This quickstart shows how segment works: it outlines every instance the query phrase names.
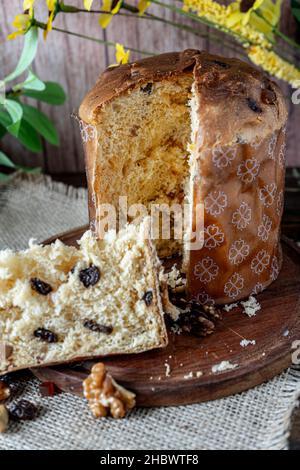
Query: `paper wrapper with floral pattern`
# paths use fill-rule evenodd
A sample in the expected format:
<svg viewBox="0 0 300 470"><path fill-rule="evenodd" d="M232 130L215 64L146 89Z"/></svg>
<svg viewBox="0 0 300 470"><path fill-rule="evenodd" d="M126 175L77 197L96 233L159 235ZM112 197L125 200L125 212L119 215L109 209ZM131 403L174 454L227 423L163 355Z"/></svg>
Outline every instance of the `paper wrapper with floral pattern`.
<svg viewBox="0 0 300 470"><path fill-rule="evenodd" d="M282 262L280 239L280 224L282 215L284 196L285 164L285 129L283 128L265 139L252 145L248 144L239 144L229 147L217 147L206 151L197 159L198 175L194 182L193 189L194 208L198 202L204 202L204 249L190 252L190 262L188 274L189 286L189 295L201 303L229 303L260 292L278 277Z"/></svg>

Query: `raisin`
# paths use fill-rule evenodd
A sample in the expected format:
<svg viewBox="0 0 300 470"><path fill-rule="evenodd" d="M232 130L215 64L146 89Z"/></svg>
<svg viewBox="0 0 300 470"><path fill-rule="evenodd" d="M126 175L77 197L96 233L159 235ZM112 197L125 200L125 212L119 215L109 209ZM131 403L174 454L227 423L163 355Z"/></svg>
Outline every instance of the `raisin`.
<svg viewBox="0 0 300 470"><path fill-rule="evenodd" d="M263 89L261 95L261 99L263 103L269 105L273 105L276 101L276 95L274 91L270 89Z"/></svg>
<svg viewBox="0 0 300 470"><path fill-rule="evenodd" d="M46 296L53 291L51 286L45 282L37 278L32 278L30 281L31 288L40 294L44 296Z"/></svg>
<svg viewBox="0 0 300 470"><path fill-rule="evenodd" d="M142 87L141 86L141 91L146 94L151 95L152 91L153 85L150 81L146 86Z"/></svg>
<svg viewBox="0 0 300 470"><path fill-rule="evenodd" d="M79 276L80 281L83 283L84 287L88 288L88 287L96 285L99 282L101 275L99 268L95 266L92 265L88 268L84 269L80 271Z"/></svg>
<svg viewBox="0 0 300 470"><path fill-rule="evenodd" d="M37 407L32 403L26 400L21 400L16 403L12 404L9 409L10 416L15 419L18 420L33 420L37 415L37 411L38 413Z"/></svg>
<svg viewBox="0 0 300 470"><path fill-rule="evenodd" d="M212 60L212 63L217 65L225 69L226 69L230 68L230 64L223 62L219 60Z"/></svg>
<svg viewBox="0 0 300 470"><path fill-rule="evenodd" d="M258 113L262 113L262 109L253 98L247 98L247 102L249 107L253 112Z"/></svg>
<svg viewBox="0 0 300 470"><path fill-rule="evenodd" d="M58 340L58 336L54 333L51 331L44 328L39 328L33 332L35 337L41 339L39 340L45 341L49 343L56 343Z"/></svg>
<svg viewBox="0 0 300 470"><path fill-rule="evenodd" d="M94 332L109 334L111 334L113 330L113 327L111 326L101 325L97 323L97 322L93 320L85 319L83 323L83 326L88 329Z"/></svg>
<svg viewBox="0 0 300 470"><path fill-rule="evenodd" d="M153 298L153 293L152 291L148 291L144 294L143 299L144 300L146 305L149 306L152 304Z"/></svg>

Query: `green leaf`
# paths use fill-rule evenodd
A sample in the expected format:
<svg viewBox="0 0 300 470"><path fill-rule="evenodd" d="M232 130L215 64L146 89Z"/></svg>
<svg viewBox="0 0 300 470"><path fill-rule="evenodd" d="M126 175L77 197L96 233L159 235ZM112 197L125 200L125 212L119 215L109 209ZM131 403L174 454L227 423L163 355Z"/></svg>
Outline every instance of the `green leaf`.
<svg viewBox="0 0 300 470"><path fill-rule="evenodd" d="M15 164L2 152L0 150L0 165L5 166L11 168L15 168Z"/></svg>
<svg viewBox="0 0 300 470"><path fill-rule="evenodd" d="M58 134L53 124L50 120L44 113L32 106L28 105L22 103L23 113L23 119L28 123L50 143L57 146L59 143L59 139Z"/></svg>
<svg viewBox="0 0 300 470"><path fill-rule="evenodd" d="M18 139L27 149L35 153L39 153L43 150L42 143L39 135L34 128L23 119L22 120L20 126L19 132Z"/></svg>
<svg viewBox="0 0 300 470"><path fill-rule="evenodd" d="M35 153L38 153L42 151L42 145L41 140L39 135L34 128L23 119L22 119L19 130L18 139L27 149ZM0 122L4 127L8 128L11 123L11 118L5 110L0 110Z"/></svg>
<svg viewBox="0 0 300 470"><path fill-rule="evenodd" d="M66 99L66 95L62 87L58 83L52 82L45 82L45 89L42 91L24 90L23 95L54 105L62 105Z"/></svg>
<svg viewBox="0 0 300 470"><path fill-rule="evenodd" d="M7 131L5 127L1 124L0 125L0 139L1 139L5 136Z"/></svg>
<svg viewBox="0 0 300 470"><path fill-rule="evenodd" d="M0 124L7 129L7 127L11 125L11 119L9 115L5 109L0 107Z"/></svg>
<svg viewBox="0 0 300 470"><path fill-rule="evenodd" d="M22 74L31 64L36 56L38 44L38 31L37 27L33 27L26 33L25 38L24 45L22 53L18 63L14 71L5 78L4 80L6 83L13 80Z"/></svg>
<svg viewBox="0 0 300 470"><path fill-rule="evenodd" d="M0 183L4 182L8 182L10 179L11 178L10 175L5 174L0 172Z"/></svg>
<svg viewBox="0 0 300 470"><path fill-rule="evenodd" d="M23 111L22 107L20 103L14 100L6 99L4 103L4 106L11 118L12 123L8 126L7 125L7 130L13 135L17 137L18 135L19 130L22 117L23 113Z"/></svg>
<svg viewBox="0 0 300 470"><path fill-rule="evenodd" d="M29 69L28 75L25 81L14 86L13 89L14 92L24 89L42 91L45 89L45 85L43 81L42 81L30 70Z"/></svg>
<svg viewBox="0 0 300 470"><path fill-rule="evenodd" d="M292 12L297 21L300 23L300 4L299 0L291 0L291 2Z"/></svg>

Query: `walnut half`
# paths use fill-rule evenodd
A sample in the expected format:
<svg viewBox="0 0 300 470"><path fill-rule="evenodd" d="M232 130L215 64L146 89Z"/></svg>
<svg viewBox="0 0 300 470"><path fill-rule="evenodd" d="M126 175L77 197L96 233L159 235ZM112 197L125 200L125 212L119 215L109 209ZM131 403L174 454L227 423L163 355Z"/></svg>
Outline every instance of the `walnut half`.
<svg viewBox="0 0 300 470"><path fill-rule="evenodd" d="M88 400L90 408L95 418L111 416L114 418L123 418L129 410L135 406L135 394L127 390L115 382L115 381L110 374L108 374L103 363L96 363L93 367L89 376L83 383L83 389L85 398Z"/></svg>

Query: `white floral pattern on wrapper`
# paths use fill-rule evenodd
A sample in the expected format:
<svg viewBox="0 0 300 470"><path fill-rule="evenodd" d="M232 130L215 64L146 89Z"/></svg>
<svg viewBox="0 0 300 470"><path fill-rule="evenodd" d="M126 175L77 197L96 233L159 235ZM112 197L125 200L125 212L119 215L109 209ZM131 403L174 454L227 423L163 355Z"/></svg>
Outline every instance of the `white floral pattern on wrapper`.
<svg viewBox="0 0 300 470"><path fill-rule="evenodd" d="M260 167L260 164L256 159L252 158L253 159L248 159L244 162L239 165L238 168L237 175L241 180L244 183L252 183L258 175Z"/></svg>
<svg viewBox="0 0 300 470"><path fill-rule="evenodd" d="M277 141L277 135L275 134L273 134L270 140L268 147L268 157L273 160L274 160L275 156L275 152Z"/></svg>
<svg viewBox="0 0 300 470"><path fill-rule="evenodd" d="M250 247L244 240L240 239L234 242L231 246L229 252L229 260L232 264L237 265L241 263L246 259L250 252Z"/></svg>
<svg viewBox="0 0 300 470"><path fill-rule="evenodd" d="M281 216L283 208L284 202L284 191L280 191L276 199L276 212L279 218Z"/></svg>
<svg viewBox="0 0 300 470"><path fill-rule="evenodd" d="M224 292L229 298L234 299L238 297L242 291L242 290L244 286L244 278L238 273L234 273L229 279L227 283L225 284L224 288Z"/></svg>
<svg viewBox="0 0 300 470"><path fill-rule="evenodd" d="M275 255L272 259L271 266L271 271L270 278L273 282L274 281L277 279L280 270L279 265L278 259Z"/></svg>
<svg viewBox="0 0 300 470"><path fill-rule="evenodd" d="M268 240L271 230L272 226L272 222L271 218L264 214L263 217L262 222L258 227L257 236L265 242Z"/></svg>
<svg viewBox="0 0 300 470"><path fill-rule="evenodd" d="M227 206L227 195L222 191L212 191L205 197L204 201L204 205L206 210L209 214L213 216L217 216L221 214Z"/></svg>
<svg viewBox="0 0 300 470"><path fill-rule="evenodd" d="M283 142L280 148L279 153L279 164L281 167L285 167L285 158L286 148L286 144L287 143Z"/></svg>
<svg viewBox="0 0 300 470"><path fill-rule="evenodd" d="M195 277L205 284L209 283L217 277L219 270L219 268L212 258L208 257L205 257L195 265L194 269L194 273Z"/></svg>
<svg viewBox="0 0 300 470"><path fill-rule="evenodd" d="M215 305L215 301L209 295L205 290L201 290L196 296L192 298L192 302L193 301L202 305Z"/></svg>
<svg viewBox="0 0 300 470"><path fill-rule="evenodd" d="M262 188L259 191L259 198L265 207L270 207L274 202L277 188L275 183L271 183L271 184L266 185Z"/></svg>
<svg viewBox="0 0 300 470"><path fill-rule="evenodd" d="M224 168L231 164L232 161L236 158L237 150L236 148L232 148L230 147L226 148L218 147L213 149L212 154L212 160L215 166L220 169Z"/></svg>
<svg viewBox="0 0 300 470"><path fill-rule="evenodd" d="M214 224L205 227L204 232L204 247L210 250L220 246L224 243L225 237L225 235L221 228Z"/></svg>
<svg viewBox="0 0 300 470"><path fill-rule="evenodd" d="M259 275L269 266L270 262L270 255L263 249L258 252L256 256L252 259L251 264L251 269L255 274Z"/></svg>
<svg viewBox="0 0 300 470"><path fill-rule="evenodd" d="M257 295L263 291L264 289L263 284L259 282L257 283L256 283L252 290L251 295Z"/></svg>
<svg viewBox="0 0 300 470"><path fill-rule="evenodd" d="M202 285L200 291L194 293L193 300L204 305L211 305L215 303L214 297L220 297L220 287L225 296L233 302L242 297L246 288L248 295L256 295L263 291L268 278L272 282L279 276L279 262L272 249L262 249L265 243L269 241L276 227L273 217L275 211L279 218L282 212L284 197L284 191L276 185L281 181L281 174L283 170L285 146L278 141L278 135L275 133L266 140L244 144L256 150L247 148L237 162L238 150L219 146L211 151L211 165L216 168L222 169L232 176L236 175L237 188L242 188L241 195L245 194L245 199L235 204L235 200L229 200L229 193L221 187L211 187L204 196L204 205L206 214L216 218L203 229L204 247L207 251L194 267L194 276ZM279 173L271 171L266 181L262 173L264 169L258 157L258 148L262 149L266 158L274 160L268 164L272 166L276 165ZM219 249L227 251L226 267L230 270L230 264L233 269L226 281L222 282L223 266L219 258ZM228 240L224 230L223 219L231 218L232 228L234 236L233 240ZM249 185L254 194L252 202L247 200L248 194L243 185ZM249 235L256 237L257 250L252 250ZM274 238L274 245L279 241ZM247 234L249 228L252 234Z"/></svg>
<svg viewBox="0 0 300 470"><path fill-rule="evenodd" d="M252 216L252 212L251 208L246 202L242 202L238 209L233 213L232 220L232 224L235 225L238 230L242 230L244 229L250 224Z"/></svg>

